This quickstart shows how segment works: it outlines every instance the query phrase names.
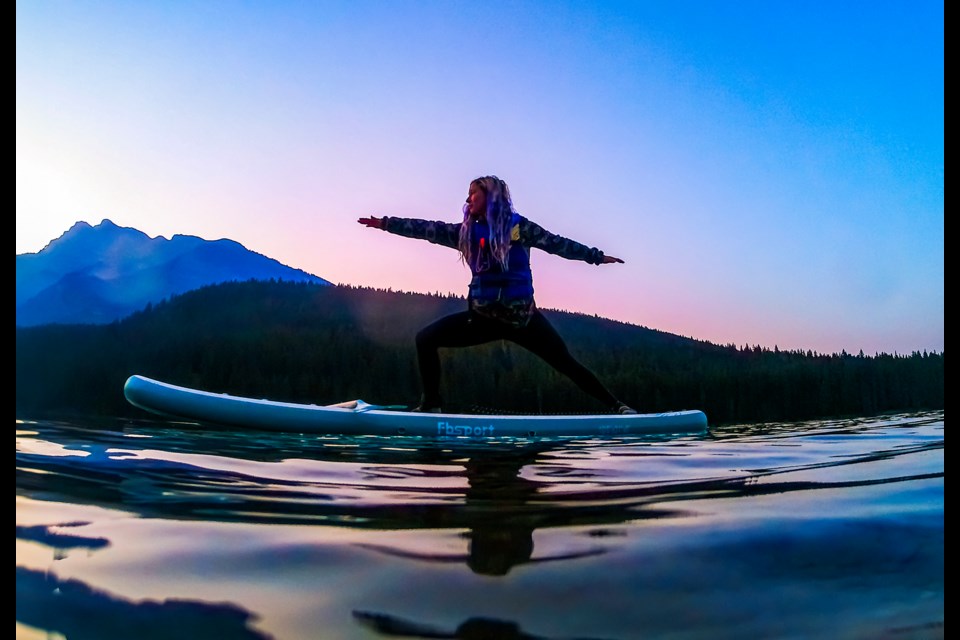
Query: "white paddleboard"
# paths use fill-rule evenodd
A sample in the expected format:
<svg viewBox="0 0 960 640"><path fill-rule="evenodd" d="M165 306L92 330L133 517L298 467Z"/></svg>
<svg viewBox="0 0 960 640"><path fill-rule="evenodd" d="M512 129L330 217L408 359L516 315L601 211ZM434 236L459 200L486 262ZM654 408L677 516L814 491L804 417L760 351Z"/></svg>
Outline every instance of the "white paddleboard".
<svg viewBox="0 0 960 640"><path fill-rule="evenodd" d="M691 434L705 432L707 425L706 415L698 410L629 415L486 415L412 412L391 409L357 400L331 405L300 404L242 397L182 387L133 374L125 383L124 395L131 404L148 412L172 418L235 427L287 432L338 435L388 435L487 438L518 436L558 436Z"/></svg>

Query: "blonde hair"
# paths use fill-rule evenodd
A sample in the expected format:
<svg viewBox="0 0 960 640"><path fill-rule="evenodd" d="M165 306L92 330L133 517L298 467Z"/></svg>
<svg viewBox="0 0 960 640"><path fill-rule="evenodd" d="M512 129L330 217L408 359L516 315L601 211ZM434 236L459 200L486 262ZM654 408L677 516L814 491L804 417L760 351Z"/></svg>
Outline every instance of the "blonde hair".
<svg viewBox="0 0 960 640"><path fill-rule="evenodd" d="M485 216L490 230L489 247L491 254L503 269L507 269L513 222L514 210L509 188L503 180L491 175L478 178L471 181L470 186L476 185L484 191L486 198L486 209ZM458 245L462 260L468 265L472 265L472 225L468 224L469 218L468 204L463 206L464 220L461 226Z"/></svg>

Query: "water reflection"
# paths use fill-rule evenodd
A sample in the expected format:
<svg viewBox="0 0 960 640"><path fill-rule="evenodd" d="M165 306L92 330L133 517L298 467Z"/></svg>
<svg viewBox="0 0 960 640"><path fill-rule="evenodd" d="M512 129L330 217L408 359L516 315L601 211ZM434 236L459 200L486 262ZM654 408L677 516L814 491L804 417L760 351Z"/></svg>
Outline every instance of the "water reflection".
<svg viewBox="0 0 960 640"><path fill-rule="evenodd" d="M78 521L76 522L68 522L51 525L16 526L16 538L33 541L54 548L56 554L64 554L68 549L81 548L92 550L100 549L109 546L109 542L106 538L80 536L54 531L56 529L87 526L89 522Z"/></svg>
<svg viewBox="0 0 960 640"><path fill-rule="evenodd" d="M816 457L778 466L719 473L713 467L688 466L681 476L664 466L691 454L682 441L651 455L648 441L627 440L605 443L604 454L625 477L601 478L590 457L599 447L579 448L575 440L551 439L478 444L394 438L327 439L314 437L213 431L195 432L132 424L120 429L83 429L51 425L17 440L17 493L39 499L119 508L149 517L277 524L329 524L372 529L463 529L467 553L433 553L373 544L363 546L393 556L440 563L464 563L475 573L501 577L520 564L580 558L605 553L606 544L534 558L534 531L549 527L594 526L596 539L608 535L611 527L633 520L685 517L682 502L707 497L735 497L942 477L942 470L932 474L905 473L898 477L842 478L843 467L944 446L942 437L895 448L873 451L867 447L844 456ZM642 482L630 477L639 468L660 465L654 482ZM830 438L838 430L827 424L817 437ZM831 474L803 472L830 466ZM766 437L775 441L776 430L768 427ZM40 528L33 535L50 535Z"/></svg>
<svg viewBox="0 0 960 640"><path fill-rule="evenodd" d="M257 617L233 604L170 599L161 602L149 601L136 602L109 594L77 579L61 579L53 571L40 571L17 565L16 570L16 621L50 633L58 633L71 640L127 640L132 637L149 640L215 637L230 640L266 640L272 637L247 627ZM69 549L101 550L111 546L106 538L74 535L60 530L85 526L91 523L78 521L48 525L16 526L16 538L52 548L54 561L64 559Z"/></svg>
<svg viewBox="0 0 960 640"><path fill-rule="evenodd" d="M273 637L248 628L256 616L232 604L169 599L161 602L148 601L135 602L98 590L79 580L62 580L52 573L16 566L16 621L52 633L58 633L71 640L178 640L185 638L216 638L226 640L266 640Z"/></svg>
<svg viewBox="0 0 960 640"><path fill-rule="evenodd" d="M192 442L191 451L178 454L184 434L173 431L131 440L127 432L61 429L45 429L37 442L19 444L17 454L17 492L27 497L116 508L148 517L277 524L330 524L369 529L463 529L468 552L460 554L425 553L382 545L357 543L366 548L397 557L444 563L464 563L475 573L501 577L520 564L580 558L606 552L602 546L534 558L534 533L538 528L576 525L611 526L635 519L680 516L683 511L645 504L665 498L664 493L683 492L684 483L670 487L608 486L586 490L573 483L570 490L553 495L546 490L571 477L569 466L543 456L570 446L563 440L504 442L492 446L442 443L391 439L387 448L381 440L354 439L355 447L329 447L321 440L244 434L207 432ZM547 479L524 478L523 471L537 464ZM595 532L597 539L606 535L606 528ZM582 468L579 474L589 480L589 471Z"/></svg>
<svg viewBox="0 0 960 640"><path fill-rule="evenodd" d="M577 558L604 553L602 548L532 559L534 548L533 532L539 527L549 526L547 515L542 507L544 503L538 492L542 484L522 477L521 473L524 467L535 463L542 452L555 448L554 445L541 443L521 449L503 451L495 455L476 456L463 462L464 474L468 483L463 502L464 524L468 529L464 536L468 542L468 553L462 554L417 553L379 545L362 546L395 556L435 562L463 562L478 575L504 576L515 566L528 563Z"/></svg>
<svg viewBox="0 0 960 640"><path fill-rule="evenodd" d="M416 622L385 614L360 611L354 611L353 615L358 623L385 636L413 638L425 638L467 640L555 640L544 636L535 635L525 632L517 623L493 618L476 617L467 619L452 630L429 624ZM580 637L565 640L600 640Z"/></svg>
<svg viewBox="0 0 960 640"><path fill-rule="evenodd" d="M267 638L257 627L284 638L310 638L326 624L336 627L327 637L497 638L632 637L637 628L660 638L677 629L679 616L695 606L699 620L686 637L707 637L727 623L736 625L737 637L818 637L877 637L906 628L906 638L942 634L943 414L929 418L730 428L700 439L509 440L484 444L409 438L327 438L220 431L193 431L167 423L132 423L85 429L66 424L17 424L17 623L74 638L169 637Z"/></svg>

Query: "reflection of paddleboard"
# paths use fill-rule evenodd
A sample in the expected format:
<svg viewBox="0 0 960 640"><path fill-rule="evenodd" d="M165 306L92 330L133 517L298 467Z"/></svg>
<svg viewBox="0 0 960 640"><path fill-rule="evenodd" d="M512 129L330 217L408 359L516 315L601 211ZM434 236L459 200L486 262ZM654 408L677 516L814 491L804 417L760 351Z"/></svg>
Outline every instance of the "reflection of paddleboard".
<svg viewBox="0 0 960 640"><path fill-rule="evenodd" d="M125 398L133 405L150 412L169 417L239 427L299 433L362 435L464 436L475 437L561 435L575 436L592 435L646 434L650 435L699 433L706 431L707 419L703 412L696 410L651 414L623 415L485 415L410 412L391 407L373 405L357 400L326 406L310 405L240 397L176 386L134 374L124 385Z"/></svg>

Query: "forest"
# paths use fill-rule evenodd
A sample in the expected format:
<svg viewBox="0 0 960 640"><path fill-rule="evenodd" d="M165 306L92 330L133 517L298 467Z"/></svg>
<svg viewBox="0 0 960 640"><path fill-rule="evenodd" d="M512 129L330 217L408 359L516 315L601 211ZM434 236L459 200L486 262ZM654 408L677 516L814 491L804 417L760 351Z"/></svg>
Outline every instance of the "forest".
<svg viewBox="0 0 960 640"><path fill-rule="evenodd" d="M135 373L179 385L274 400L326 404L359 398L381 404L414 404L420 398L414 340L418 330L439 316L467 308L463 297L272 280L223 283L205 287L162 301L112 324L16 327L16 410L18 419L49 419L76 416L147 417L124 400L122 389L126 378ZM575 355L619 397L643 413L690 409L703 409L711 424L778 422L944 409L943 353L877 354L820 353L754 346L720 345L594 316L549 309L544 311ZM498 342L471 348L442 351L444 397L451 409L556 414L601 412L607 410L533 355L510 343Z"/></svg>

